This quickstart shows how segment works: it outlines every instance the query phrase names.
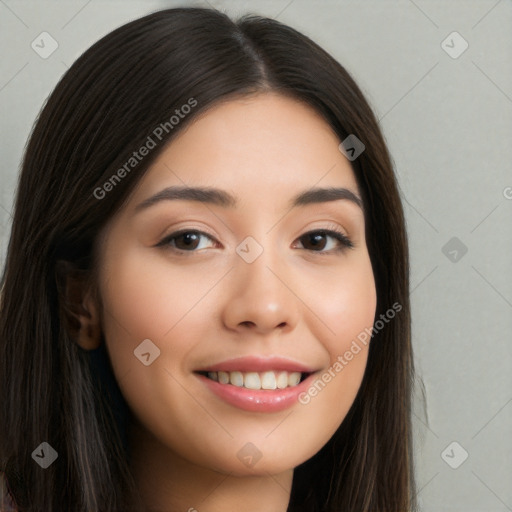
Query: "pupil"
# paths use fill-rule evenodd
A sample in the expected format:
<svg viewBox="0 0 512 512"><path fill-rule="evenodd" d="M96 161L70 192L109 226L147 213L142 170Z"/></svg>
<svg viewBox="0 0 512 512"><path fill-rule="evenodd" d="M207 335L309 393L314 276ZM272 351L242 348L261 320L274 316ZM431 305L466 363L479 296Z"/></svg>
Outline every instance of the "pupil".
<svg viewBox="0 0 512 512"><path fill-rule="evenodd" d="M312 241L313 248L314 247L318 247L322 245L322 240L321 240L324 236L324 234L322 233L318 233L316 234L310 235L310 241Z"/></svg>
<svg viewBox="0 0 512 512"><path fill-rule="evenodd" d="M197 243L197 234L193 233L185 233L187 234L183 234L182 237L185 246L189 247L193 246L196 241Z"/></svg>

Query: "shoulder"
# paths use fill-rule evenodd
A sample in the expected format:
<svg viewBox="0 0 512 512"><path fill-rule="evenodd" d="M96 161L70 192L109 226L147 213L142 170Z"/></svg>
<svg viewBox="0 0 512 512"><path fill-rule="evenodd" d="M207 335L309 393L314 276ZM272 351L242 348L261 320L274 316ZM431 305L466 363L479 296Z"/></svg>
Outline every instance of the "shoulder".
<svg viewBox="0 0 512 512"><path fill-rule="evenodd" d="M17 512L15 504L7 488L7 483L4 472L0 471L0 512Z"/></svg>

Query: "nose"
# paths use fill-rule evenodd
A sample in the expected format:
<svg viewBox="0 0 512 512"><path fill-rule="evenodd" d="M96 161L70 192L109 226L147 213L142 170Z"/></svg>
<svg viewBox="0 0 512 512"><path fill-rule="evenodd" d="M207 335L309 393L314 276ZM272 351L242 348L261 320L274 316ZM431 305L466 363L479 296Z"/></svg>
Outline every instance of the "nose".
<svg viewBox="0 0 512 512"><path fill-rule="evenodd" d="M241 259L236 262L236 268L231 272L228 285L229 293L222 314L224 324L227 328L244 333L250 332L267 335L274 331L289 332L296 327L300 314L300 300L293 291L293 277L274 259L269 257L270 251L265 249L262 254L252 263L247 263Z"/></svg>

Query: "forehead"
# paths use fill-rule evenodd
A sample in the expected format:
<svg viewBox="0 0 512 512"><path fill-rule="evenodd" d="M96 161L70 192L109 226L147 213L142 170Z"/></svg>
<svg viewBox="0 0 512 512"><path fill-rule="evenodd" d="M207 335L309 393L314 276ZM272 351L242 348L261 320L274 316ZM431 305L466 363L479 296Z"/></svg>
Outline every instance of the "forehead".
<svg viewBox="0 0 512 512"><path fill-rule="evenodd" d="M317 186L326 187L342 186L357 191L356 180L349 162L338 148L340 140L326 121L310 106L297 100L273 93L266 93L220 103L209 109L198 117L171 141L154 162L140 183L136 199L158 192L163 186L178 185L208 185L230 190L239 197L250 197L257 193L260 198L265 197L285 201L297 191Z"/></svg>

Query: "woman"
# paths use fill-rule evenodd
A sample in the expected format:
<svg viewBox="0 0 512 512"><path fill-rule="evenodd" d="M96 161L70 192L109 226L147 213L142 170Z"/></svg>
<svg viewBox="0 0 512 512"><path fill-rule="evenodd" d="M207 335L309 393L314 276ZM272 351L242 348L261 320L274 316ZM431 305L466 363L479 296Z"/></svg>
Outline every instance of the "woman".
<svg viewBox="0 0 512 512"><path fill-rule="evenodd" d="M0 455L8 487L20 510L174 510L359 511L415 510L410 415L412 373L407 242L402 208L390 158L374 115L356 84L341 65L304 35L274 20L248 15L235 22L214 9L180 8L156 12L114 30L83 54L59 82L37 120L24 156L2 286L0 387L1 391Z"/></svg>

